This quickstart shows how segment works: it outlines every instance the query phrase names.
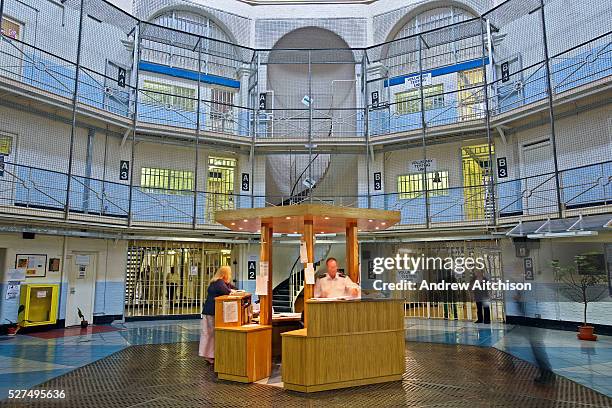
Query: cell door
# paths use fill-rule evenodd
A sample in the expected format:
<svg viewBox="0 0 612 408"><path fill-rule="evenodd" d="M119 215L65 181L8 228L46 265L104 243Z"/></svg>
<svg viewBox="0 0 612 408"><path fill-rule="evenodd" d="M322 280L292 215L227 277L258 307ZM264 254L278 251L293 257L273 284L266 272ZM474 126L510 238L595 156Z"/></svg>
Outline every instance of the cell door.
<svg viewBox="0 0 612 408"><path fill-rule="evenodd" d="M234 197L234 188L236 160L232 158L209 157L208 166L207 191L207 215L206 219L212 223L214 220L214 214L216 211L234 209L235 204Z"/></svg>
<svg viewBox="0 0 612 408"><path fill-rule="evenodd" d="M554 212L557 208L556 193L556 187L554 173L554 165L552 161L552 148L549 139L544 140L524 145L522 150L523 208L524 215L534 215Z"/></svg>
<svg viewBox="0 0 612 408"><path fill-rule="evenodd" d="M87 322L92 323L95 291L97 255L92 253L88 253L74 252L69 260L68 287L68 291L65 321L66 326L72 326L79 325L81 321L79 314L79 309Z"/></svg>
<svg viewBox="0 0 612 408"><path fill-rule="evenodd" d="M484 117L484 88L483 90L484 81L483 72L481 68L474 69L458 72L458 100L459 120L466 121Z"/></svg>
<svg viewBox="0 0 612 408"><path fill-rule="evenodd" d="M481 220L492 216L493 210L493 202L488 187L492 181L491 176L491 172L489 148L488 144L468 146L462 148L462 164L464 191L464 212L467 220ZM494 152L494 146L491 146L491 156Z"/></svg>

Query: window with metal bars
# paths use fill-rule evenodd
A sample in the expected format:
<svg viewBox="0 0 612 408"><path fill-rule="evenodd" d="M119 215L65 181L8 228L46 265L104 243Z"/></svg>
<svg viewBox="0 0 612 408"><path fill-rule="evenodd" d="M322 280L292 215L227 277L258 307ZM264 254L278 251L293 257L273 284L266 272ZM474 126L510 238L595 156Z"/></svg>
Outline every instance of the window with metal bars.
<svg viewBox="0 0 612 408"><path fill-rule="evenodd" d="M172 108L191 112L196 110L196 89L177 85L158 82L149 80L145 80L143 84L143 92L146 96L144 103L152 103Z"/></svg>
<svg viewBox="0 0 612 408"><path fill-rule="evenodd" d="M193 190L194 184L194 176L192 171L179 170L155 168L143 167L141 170L141 187L145 189L148 192L166 194L189 194Z"/></svg>
<svg viewBox="0 0 612 408"><path fill-rule="evenodd" d="M420 92L419 87L411 90L397 93L395 94L396 110L397 114L403 114L420 112L421 108L420 99ZM423 87L424 106L426 111L444 107L444 93L443 84L437 84Z"/></svg>
<svg viewBox="0 0 612 408"><path fill-rule="evenodd" d="M1 24L1 35L14 39L20 39L21 29L21 25L15 21L3 16Z"/></svg>
<svg viewBox="0 0 612 408"><path fill-rule="evenodd" d="M236 159L230 158L214 157L210 156L208 162L207 195L207 220L213 221L215 212L221 210L234 209L234 179L235 175Z"/></svg>
<svg viewBox="0 0 612 408"><path fill-rule="evenodd" d="M424 192L423 173L411 173L413 174L402 175L398 176L398 187L399 199L409 199L424 196ZM426 173L427 187L429 196L444 196L449 194L449 182L448 171L432 171Z"/></svg>

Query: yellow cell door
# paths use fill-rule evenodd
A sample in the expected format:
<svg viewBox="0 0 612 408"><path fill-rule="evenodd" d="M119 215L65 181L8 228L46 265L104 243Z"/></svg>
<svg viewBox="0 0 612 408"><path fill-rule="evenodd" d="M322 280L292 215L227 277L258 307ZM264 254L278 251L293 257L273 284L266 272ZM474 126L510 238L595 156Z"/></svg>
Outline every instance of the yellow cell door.
<svg viewBox="0 0 612 408"><path fill-rule="evenodd" d="M483 87L484 81L483 72L481 68L474 69L458 72L458 107L459 119L467 121L477 119L484 116L484 92Z"/></svg>
<svg viewBox="0 0 612 408"><path fill-rule="evenodd" d="M464 191L464 209L466 220L481 220L492 215L492 197L489 196L487 187L490 183L491 167L489 161L489 147L487 144L462 147L462 164ZM492 146L491 156L494 152L494 147Z"/></svg>

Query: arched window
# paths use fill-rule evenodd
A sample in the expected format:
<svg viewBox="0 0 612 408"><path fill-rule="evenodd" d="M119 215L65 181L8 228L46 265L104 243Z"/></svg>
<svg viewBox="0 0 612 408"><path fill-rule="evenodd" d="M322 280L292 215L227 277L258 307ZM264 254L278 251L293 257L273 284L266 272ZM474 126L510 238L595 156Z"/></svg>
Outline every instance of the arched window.
<svg viewBox="0 0 612 408"><path fill-rule="evenodd" d="M238 67L236 55L236 48L232 45L230 36L216 23L206 16L186 11L169 11L154 18L151 22L155 24L207 38L200 43L202 53L201 62L201 69L203 73L226 77L234 78ZM142 59L148 61L170 66L193 70L197 70L198 64L198 50L188 49L172 45L173 38L160 38L158 42L153 39L144 39L142 43ZM163 33L169 37L173 37L171 33ZM218 42L213 40L220 40L224 42Z"/></svg>
<svg viewBox="0 0 612 408"><path fill-rule="evenodd" d="M453 27L449 30L440 30L439 40L434 33L432 37L439 41L439 45L422 46L423 70L454 64L458 62L480 57L481 53L479 38L455 39L461 36L461 28L457 26L455 35ZM447 6L434 8L423 12L415 16L399 29L393 37L393 41L411 36L469 20L476 16L469 11L457 6ZM406 42L399 41L390 44L388 53L389 57L386 64L390 71L391 76L415 72L419 70L418 52L409 49ZM406 47L406 52L402 52L402 47Z"/></svg>

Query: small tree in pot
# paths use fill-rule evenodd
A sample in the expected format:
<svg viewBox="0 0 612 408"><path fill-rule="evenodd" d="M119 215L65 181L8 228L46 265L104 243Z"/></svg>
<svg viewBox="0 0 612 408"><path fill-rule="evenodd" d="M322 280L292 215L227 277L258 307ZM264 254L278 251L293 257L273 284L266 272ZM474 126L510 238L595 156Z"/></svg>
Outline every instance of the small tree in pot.
<svg viewBox="0 0 612 408"><path fill-rule="evenodd" d="M568 298L575 302L582 303L584 307L583 312L583 324L579 328L578 338L582 340L588 340L595 341L598 337L593 334L594 328L588 324L587 315L588 304L603 299L608 291L605 270L593 260L594 258L588 254L575 256L573 264L565 267L560 266L558 259L552 262L552 266L556 280L564 285L564 291Z"/></svg>

